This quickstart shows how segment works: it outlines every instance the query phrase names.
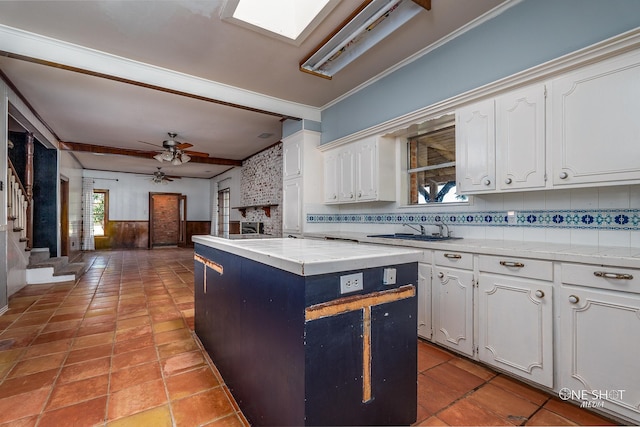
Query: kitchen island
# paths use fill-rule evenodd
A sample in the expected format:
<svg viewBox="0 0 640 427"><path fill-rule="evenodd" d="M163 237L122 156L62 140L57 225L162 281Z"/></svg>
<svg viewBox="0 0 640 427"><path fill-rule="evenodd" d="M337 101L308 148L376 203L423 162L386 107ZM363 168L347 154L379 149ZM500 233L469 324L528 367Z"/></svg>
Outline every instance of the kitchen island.
<svg viewBox="0 0 640 427"><path fill-rule="evenodd" d="M297 239L228 240L209 236L195 236L195 330L251 425L409 425L416 420L417 340L417 300L416 296L417 266L422 252L407 248L395 248L346 242Z"/></svg>

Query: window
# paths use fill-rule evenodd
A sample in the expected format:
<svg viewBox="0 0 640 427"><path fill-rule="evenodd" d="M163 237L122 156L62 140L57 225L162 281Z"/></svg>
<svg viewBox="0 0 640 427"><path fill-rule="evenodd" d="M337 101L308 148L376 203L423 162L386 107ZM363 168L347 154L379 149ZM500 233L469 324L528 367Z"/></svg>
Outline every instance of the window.
<svg viewBox="0 0 640 427"><path fill-rule="evenodd" d="M230 205L230 191L228 188L218 191L218 201L217 205L218 211L218 223L217 236L229 237Z"/></svg>
<svg viewBox="0 0 640 427"><path fill-rule="evenodd" d="M92 208L93 228L94 236L98 237L105 236L108 222L108 190L102 190L94 189L93 194Z"/></svg>
<svg viewBox="0 0 640 427"><path fill-rule="evenodd" d="M437 203L447 203L466 202L468 197L456 194L455 145L455 126L450 123L443 127L425 132L408 139L407 144L407 152L408 194L409 204L414 205Z"/></svg>

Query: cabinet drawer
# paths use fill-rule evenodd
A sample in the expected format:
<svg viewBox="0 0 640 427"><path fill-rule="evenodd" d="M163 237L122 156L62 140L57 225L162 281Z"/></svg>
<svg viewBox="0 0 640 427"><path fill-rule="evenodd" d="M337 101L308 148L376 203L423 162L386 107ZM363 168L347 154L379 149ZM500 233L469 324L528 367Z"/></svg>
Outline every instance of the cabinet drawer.
<svg viewBox="0 0 640 427"><path fill-rule="evenodd" d="M479 271L508 275L530 278L548 281L553 280L553 269L552 262L548 261L496 256L479 256Z"/></svg>
<svg viewBox="0 0 640 427"><path fill-rule="evenodd" d="M561 267L561 275L562 283L603 289L636 293L640 293L640 270L607 266L575 264L563 263Z"/></svg>
<svg viewBox="0 0 640 427"><path fill-rule="evenodd" d="M436 265L456 268L465 269L473 269L473 255L469 253L456 252L450 251L434 251L434 261Z"/></svg>

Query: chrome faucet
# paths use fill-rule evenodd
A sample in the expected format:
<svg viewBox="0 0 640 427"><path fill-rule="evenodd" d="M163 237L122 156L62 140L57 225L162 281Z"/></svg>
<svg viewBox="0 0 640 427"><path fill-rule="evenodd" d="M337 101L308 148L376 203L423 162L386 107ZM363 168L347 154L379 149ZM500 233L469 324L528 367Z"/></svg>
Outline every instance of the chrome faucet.
<svg viewBox="0 0 640 427"><path fill-rule="evenodd" d="M426 235L426 231L424 226L422 225L418 226L421 228L419 229L412 225L405 223L401 225L403 225L411 228L419 232L420 232L421 235Z"/></svg>
<svg viewBox="0 0 640 427"><path fill-rule="evenodd" d="M438 220L440 221L436 223L439 229L439 236L442 237L451 237L451 232L447 224L441 219ZM443 229L446 228L446 234L447 235L443 234Z"/></svg>

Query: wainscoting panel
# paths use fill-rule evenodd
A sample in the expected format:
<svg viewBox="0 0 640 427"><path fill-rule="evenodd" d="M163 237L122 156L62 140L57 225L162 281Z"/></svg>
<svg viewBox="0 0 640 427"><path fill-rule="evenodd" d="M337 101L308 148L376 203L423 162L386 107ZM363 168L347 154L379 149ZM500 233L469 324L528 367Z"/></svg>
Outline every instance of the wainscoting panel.
<svg viewBox="0 0 640 427"><path fill-rule="evenodd" d="M148 248L149 221L109 221L107 225L106 236L102 237L95 237L95 246L96 250L116 249L144 249Z"/></svg>

